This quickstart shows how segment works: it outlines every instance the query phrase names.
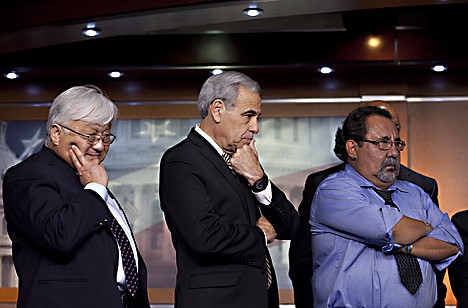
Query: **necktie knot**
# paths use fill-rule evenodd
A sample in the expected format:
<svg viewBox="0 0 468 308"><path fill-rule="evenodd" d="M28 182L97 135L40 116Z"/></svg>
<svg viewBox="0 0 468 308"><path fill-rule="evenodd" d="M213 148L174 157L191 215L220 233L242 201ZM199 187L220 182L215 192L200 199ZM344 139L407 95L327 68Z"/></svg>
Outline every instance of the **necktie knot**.
<svg viewBox="0 0 468 308"><path fill-rule="evenodd" d="M376 193L385 201L385 204L390 205L395 205L391 197L391 195L393 192L394 191L390 191L386 190L386 191L373 188Z"/></svg>

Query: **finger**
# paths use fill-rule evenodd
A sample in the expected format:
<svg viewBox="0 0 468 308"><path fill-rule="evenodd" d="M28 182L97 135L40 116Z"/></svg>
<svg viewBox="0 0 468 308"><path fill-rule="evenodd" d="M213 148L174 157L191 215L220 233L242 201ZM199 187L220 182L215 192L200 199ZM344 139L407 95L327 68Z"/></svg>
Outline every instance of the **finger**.
<svg viewBox="0 0 468 308"><path fill-rule="evenodd" d="M72 145L71 148L73 152L77 158L80 164L80 165L84 165L86 163L86 159L79 148L75 145Z"/></svg>
<svg viewBox="0 0 468 308"><path fill-rule="evenodd" d="M73 149L74 146L72 146L72 147L69 151L70 157L72 161L72 162L77 170L81 168L82 166L82 165L78 158L76 153Z"/></svg>
<svg viewBox="0 0 468 308"><path fill-rule="evenodd" d="M249 144L250 147L255 154L257 157L258 155L255 145L256 140L254 138Z"/></svg>

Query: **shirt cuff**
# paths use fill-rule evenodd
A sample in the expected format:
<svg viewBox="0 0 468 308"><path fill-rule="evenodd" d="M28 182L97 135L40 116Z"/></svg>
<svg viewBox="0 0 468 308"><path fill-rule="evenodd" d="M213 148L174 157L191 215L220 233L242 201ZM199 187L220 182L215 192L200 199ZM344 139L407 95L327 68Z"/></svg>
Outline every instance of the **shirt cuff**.
<svg viewBox="0 0 468 308"><path fill-rule="evenodd" d="M393 232L391 229L388 233L389 239L385 246L382 247L382 252L387 253L395 251L404 247L405 246L394 242L394 239Z"/></svg>
<svg viewBox="0 0 468 308"><path fill-rule="evenodd" d="M261 204L267 205L271 204L272 198L272 188L271 183L269 180L267 186L264 190L257 193L255 192L253 192L258 202L263 203Z"/></svg>
<svg viewBox="0 0 468 308"><path fill-rule="evenodd" d="M103 200L107 202L107 198L109 197L106 187L100 184L96 183L89 183L83 188L86 189L92 190L94 191L100 195Z"/></svg>

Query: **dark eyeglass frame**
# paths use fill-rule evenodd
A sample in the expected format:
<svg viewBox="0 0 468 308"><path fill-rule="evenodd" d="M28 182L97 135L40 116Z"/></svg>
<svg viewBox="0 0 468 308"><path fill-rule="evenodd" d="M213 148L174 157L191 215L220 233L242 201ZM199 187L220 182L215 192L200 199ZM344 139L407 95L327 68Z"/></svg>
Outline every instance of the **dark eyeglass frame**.
<svg viewBox="0 0 468 308"><path fill-rule="evenodd" d="M387 151L391 149L394 144L395 146L395 147L399 152L403 151L406 145L406 143L402 140L398 140L394 141L386 140L377 141L365 139L364 139L363 139L357 141L361 141L371 143L378 146L379 149L383 151Z"/></svg>
<svg viewBox="0 0 468 308"><path fill-rule="evenodd" d="M97 134L86 134L78 132L72 129L61 124L56 124L76 134L86 138L89 144L93 145L97 144L101 139L105 145L109 145L111 144L115 141L116 137L116 136L110 133L110 134L99 135Z"/></svg>

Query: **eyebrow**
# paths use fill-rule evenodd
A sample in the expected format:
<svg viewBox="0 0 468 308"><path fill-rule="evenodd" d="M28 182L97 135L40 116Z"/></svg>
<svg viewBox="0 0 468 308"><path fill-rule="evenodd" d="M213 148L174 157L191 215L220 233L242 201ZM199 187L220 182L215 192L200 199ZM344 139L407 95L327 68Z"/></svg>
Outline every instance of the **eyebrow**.
<svg viewBox="0 0 468 308"><path fill-rule="evenodd" d="M392 139L387 136L383 136L385 137L377 138L377 139L381 141L388 141ZM401 139L402 138L399 137L395 138L395 141L401 141Z"/></svg>
<svg viewBox="0 0 468 308"><path fill-rule="evenodd" d="M261 114L262 113L258 113L254 110L248 110L244 112L243 111L242 115L253 115L260 116Z"/></svg>

